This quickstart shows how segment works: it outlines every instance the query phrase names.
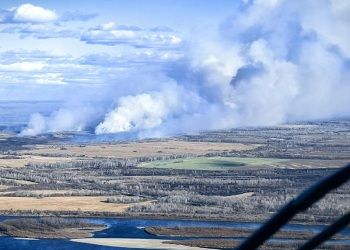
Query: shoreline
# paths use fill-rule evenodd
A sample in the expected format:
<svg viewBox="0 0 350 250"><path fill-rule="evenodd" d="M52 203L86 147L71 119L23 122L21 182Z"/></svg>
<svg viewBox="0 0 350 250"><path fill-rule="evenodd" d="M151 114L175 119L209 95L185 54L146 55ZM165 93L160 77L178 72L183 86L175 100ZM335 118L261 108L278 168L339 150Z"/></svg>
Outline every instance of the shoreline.
<svg viewBox="0 0 350 250"><path fill-rule="evenodd" d="M84 221L80 219L71 220L62 218L47 217L35 218L21 218L16 218L6 219L0 222L0 231L2 235L15 238L32 239L61 239L84 238L88 238L93 237L96 232L103 231L109 227L105 223L101 224Z"/></svg>
<svg viewBox="0 0 350 250"><path fill-rule="evenodd" d="M102 246L117 247L134 248L143 249L148 248L152 249L182 250L203 250L208 248L181 245L179 244L169 243L169 240L157 239L151 239L129 238L86 238L82 239L72 239L69 241L75 242Z"/></svg>
<svg viewBox="0 0 350 250"><path fill-rule="evenodd" d="M27 218L50 217L54 217L76 219L123 219L128 220L126 219L134 220L132 219L139 220L171 220L199 222L214 222L237 223L258 224L263 225L267 220L255 220L257 221L250 220L238 219L212 218L207 219L199 217L195 218L193 217L189 218L180 216L168 216L146 215L139 215L135 216L127 215L86 215L82 214L78 215L70 215L40 214L35 215L31 214L1 214L0 212L0 217L19 218ZM299 226L307 226L320 227L327 226L327 223L321 224L322 223L295 222L291 221L288 225ZM222 225L223 227L226 225Z"/></svg>
<svg viewBox="0 0 350 250"><path fill-rule="evenodd" d="M175 237L187 239L231 239L244 238L248 237L255 231L254 229L240 228L228 228L216 226L209 227L207 226L177 226L173 227L161 226L149 226L144 229L148 234L160 237ZM288 240L292 239L296 239L303 240L312 238L316 234L310 230L301 230L285 229L281 229L273 235L272 239ZM335 240L350 240L350 235L345 235L340 233L333 236L332 239Z"/></svg>

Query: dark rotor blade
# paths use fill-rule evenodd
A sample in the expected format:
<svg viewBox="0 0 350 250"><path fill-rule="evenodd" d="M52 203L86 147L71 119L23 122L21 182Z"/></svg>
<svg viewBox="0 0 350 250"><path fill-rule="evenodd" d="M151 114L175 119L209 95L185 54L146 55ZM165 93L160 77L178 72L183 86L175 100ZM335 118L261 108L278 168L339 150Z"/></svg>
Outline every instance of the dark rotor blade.
<svg viewBox="0 0 350 250"><path fill-rule="evenodd" d="M343 229L350 223L350 212L340 218L321 232L315 236L299 248L297 249L300 250L309 250L314 249L321 244Z"/></svg>
<svg viewBox="0 0 350 250"><path fill-rule="evenodd" d="M252 250L256 249L268 239L293 217L298 213L306 209L325 195L332 190L340 186L347 181L350 177L350 164L349 164L342 168L341 168L331 175L324 178L323 179L304 191L297 197L292 200L275 214L273 217L266 222L240 245L236 250Z"/></svg>

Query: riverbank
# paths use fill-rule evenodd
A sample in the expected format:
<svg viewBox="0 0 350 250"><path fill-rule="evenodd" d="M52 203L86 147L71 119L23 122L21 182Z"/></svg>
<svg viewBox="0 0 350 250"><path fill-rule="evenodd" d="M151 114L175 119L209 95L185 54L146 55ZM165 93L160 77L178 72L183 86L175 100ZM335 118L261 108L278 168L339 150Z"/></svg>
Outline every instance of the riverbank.
<svg viewBox="0 0 350 250"><path fill-rule="evenodd" d="M79 218L87 223L102 225L107 225L108 227L101 231L97 231L93 233L92 238L80 242L67 240L71 238L80 240L81 237L74 237L70 234L67 238L54 239L50 238L42 238L34 241L26 238L16 237L0 237L0 249L13 250L34 250L38 249L55 250L67 249L78 250L109 250L109 246L103 246L99 239L104 238L115 239L111 242L118 243L122 248L123 239L138 239L147 241L130 241L133 250L137 245L138 249L150 249L149 245L141 245L142 242L151 244L156 243L146 240L155 240L166 241L166 245L174 242L176 249L185 249L177 245L185 245L202 248L206 245L212 244L212 248L219 248L214 242L219 239L220 244L230 244L233 240L240 241L245 237L219 238L212 239L195 237L178 237L163 235L165 236L157 236L146 232L145 228L218 228L233 232L246 231L246 233L256 230L262 225L257 223L218 221L179 220L167 220L124 218ZM326 227L324 226L317 226L288 224L282 230L297 232L300 234L318 233ZM274 238L274 243L286 242L292 244L304 241L304 239L288 240L290 239ZM333 240L332 243L339 244L350 243L350 240L338 239L340 240ZM340 234L343 236L350 237L350 229L348 228ZM0 223L4 221L13 219L15 217L0 217ZM75 218L64 218L62 219L72 221L71 225L77 219ZM216 236L221 236L218 232ZM28 218L33 220L33 217ZM202 236L205 236L202 231ZM98 243L102 245L92 243Z"/></svg>
<svg viewBox="0 0 350 250"><path fill-rule="evenodd" d="M175 227L171 228L167 227L148 227L144 229L148 233L157 236L182 237L180 238L236 238L247 237L252 234L255 230L245 229L241 229L218 227ZM290 239L308 239L314 236L314 233L307 231L300 231L282 230L273 235L277 238ZM350 239L350 237L341 236L337 236L337 239Z"/></svg>
<svg viewBox="0 0 350 250"><path fill-rule="evenodd" d="M232 249L239 246L241 241L232 239L193 239L191 240L178 240L170 241L167 243L178 245L180 244L184 246L198 247L206 249ZM268 242L258 248L261 250L285 250L296 249L302 245L304 241L298 240L293 241L287 241L281 242L283 241ZM319 246L317 249L322 250L348 250L349 244L346 243L342 244L334 244L330 243Z"/></svg>
<svg viewBox="0 0 350 250"><path fill-rule="evenodd" d="M165 237L182 238L181 240L174 240L169 243L180 244L187 246L191 246L209 248L226 248L230 249L238 246L242 239L246 238L255 231L251 229L223 228L225 227L146 227L145 230L148 233L153 235ZM310 231L281 230L274 234L272 240L262 246L262 250L289 249L293 246L297 247L299 245L305 240L312 238L316 233ZM329 241L329 245L321 249L346 249L344 248L345 241L350 241L350 235L335 235L331 240L340 240L337 245L332 244L332 241ZM343 245L339 244L343 239Z"/></svg>
<svg viewBox="0 0 350 250"><path fill-rule="evenodd" d="M223 215L213 216L207 216L191 214L192 215L184 214L169 214L147 213L127 213L129 212L121 213L106 212L88 211L63 211L41 210L0 210L0 216L21 217L51 217L74 218L109 218L132 219L144 219L167 220L182 220L205 221L221 222L223 221L234 222L263 223L271 217L275 213L246 215L245 216L241 214L227 216ZM290 221L291 224L309 225L313 225L315 226L327 224L337 219L337 217L331 217L324 218L320 220L314 221L304 220L304 216L300 214Z"/></svg>
<svg viewBox="0 0 350 250"><path fill-rule="evenodd" d="M120 247L138 249L157 249L162 250L160 249L175 250L201 250L206 248L197 247L191 246L178 245L173 243L169 243L165 240L153 239L144 239L126 238L122 239L118 238L88 238L84 239L72 239L71 241L75 242L91 244L103 246L116 247Z"/></svg>
<svg viewBox="0 0 350 250"><path fill-rule="evenodd" d="M45 217L47 218L26 218L10 219L0 222L0 235L3 235L17 238L36 239L60 239L83 238L92 237L94 232L100 231L106 229L106 225L87 222L79 219L71 220L60 218Z"/></svg>

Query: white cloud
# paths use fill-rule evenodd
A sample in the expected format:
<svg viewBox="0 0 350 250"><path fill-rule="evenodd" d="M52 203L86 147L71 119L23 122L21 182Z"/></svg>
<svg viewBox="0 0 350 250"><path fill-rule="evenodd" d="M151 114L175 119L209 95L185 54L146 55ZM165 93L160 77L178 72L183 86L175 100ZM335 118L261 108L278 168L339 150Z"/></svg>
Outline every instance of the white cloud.
<svg viewBox="0 0 350 250"><path fill-rule="evenodd" d="M57 18L57 16L55 12L41 7L32 5L33 4L23 4L16 8L13 19L14 21L23 22L32 22L36 23L47 22L55 21Z"/></svg>
<svg viewBox="0 0 350 250"><path fill-rule="evenodd" d="M57 15L54 11L30 4L23 4L11 10L12 16L10 21L17 22L41 23L50 22L57 20L58 16Z"/></svg>
<svg viewBox="0 0 350 250"><path fill-rule="evenodd" d="M0 85L2 83L27 85L34 84L46 85L79 84L93 85L94 84L103 84L107 85L116 83L120 78L136 72L142 67L146 71L151 68L154 69L164 67L169 64L181 60L184 56L177 51L158 50L152 49L145 49L134 52L126 52L122 54L111 54L103 53L89 54L79 57L75 57L65 54L52 53L34 50L35 51L17 50L0 52Z"/></svg>
<svg viewBox="0 0 350 250"><path fill-rule="evenodd" d="M0 71L9 71L24 72L41 71L45 66L45 64L41 62L16 62L18 63L6 64L0 64Z"/></svg>
<svg viewBox="0 0 350 250"><path fill-rule="evenodd" d="M13 34L18 34L20 38L33 37L38 39L61 38L79 38L81 33L78 29L71 29L64 26L60 26L53 23L11 23L9 24L4 24L0 29L0 33Z"/></svg>
<svg viewBox="0 0 350 250"><path fill-rule="evenodd" d="M110 22L102 24L99 26L101 30L107 30L105 31L116 29L116 23L114 22Z"/></svg>
<svg viewBox="0 0 350 250"><path fill-rule="evenodd" d="M59 73L42 73L44 74L39 74L33 75L33 81L39 84L53 84L57 85L62 84L66 84L65 80L64 82L64 77Z"/></svg>
<svg viewBox="0 0 350 250"><path fill-rule="evenodd" d="M146 30L138 27L132 26L119 26L112 22L108 22L110 23L103 24L97 27L90 29L82 34L81 40L89 44L102 44L112 46L124 44L136 47L147 48L155 48L159 47L170 48L179 47L182 43L182 39L178 36L174 34L169 33L169 30L164 31L160 29L154 29Z"/></svg>

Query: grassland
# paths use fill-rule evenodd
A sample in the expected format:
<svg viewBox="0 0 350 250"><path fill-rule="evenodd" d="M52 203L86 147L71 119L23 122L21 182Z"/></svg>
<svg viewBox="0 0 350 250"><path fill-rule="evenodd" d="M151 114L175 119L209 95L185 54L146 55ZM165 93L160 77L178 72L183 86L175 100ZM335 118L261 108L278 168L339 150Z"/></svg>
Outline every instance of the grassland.
<svg viewBox="0 0 350 250"><path fill-rule="evenodd" d="M249 157L245 158L239 157L197 157L195 158L191 158L171 160L160 161L156 161L145 163L140 164L139 167L152 168L180 169L199 170L208 170L219 171L226 170L237 167L265 166L278 165L276 164L281 163L289 161L285 159L267 158L255 158Z"/></svg>

